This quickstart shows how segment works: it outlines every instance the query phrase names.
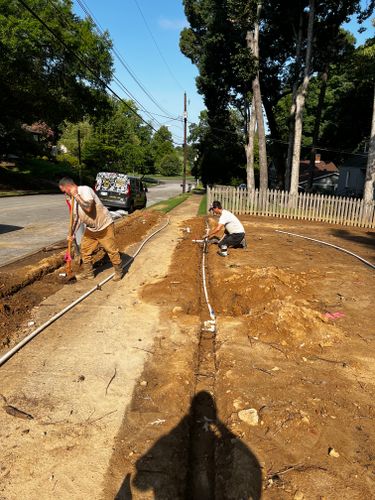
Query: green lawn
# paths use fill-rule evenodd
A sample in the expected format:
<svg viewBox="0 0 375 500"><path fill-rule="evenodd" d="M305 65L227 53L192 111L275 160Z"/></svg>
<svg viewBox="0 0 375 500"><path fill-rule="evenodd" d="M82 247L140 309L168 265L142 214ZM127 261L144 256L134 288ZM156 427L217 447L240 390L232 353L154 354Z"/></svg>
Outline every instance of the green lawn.
<svg viewBox="0 0 375 500"><path fill-rule="evenodd" d="M47 160L35 159L31 160L26 160L18 161L14 167L6 167L0 166L0 196L6 196L41 193L52 192L58 192L58 182L61 177L66 176L73 176L77 179L77 172L72 169L68 164L60 162L55 163Z"/></svg>
<svg viewBox="0 0 375 500"><path fill-rule="evenodd" d="M189 193L185 193L161 202L155 204L150 207L150 210L155 210L163 213L167 213L168 212L186 200L190 195Z"/></svg>

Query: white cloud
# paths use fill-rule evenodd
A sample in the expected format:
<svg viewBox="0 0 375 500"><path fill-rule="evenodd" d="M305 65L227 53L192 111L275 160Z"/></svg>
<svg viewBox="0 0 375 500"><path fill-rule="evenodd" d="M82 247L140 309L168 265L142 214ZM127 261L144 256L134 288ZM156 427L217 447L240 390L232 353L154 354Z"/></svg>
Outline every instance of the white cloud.
<svg viewBox="0 0 375 500"><path fill-rule="evenodd" d="M175 19L159 18L158 22L160 27L165 30L182 30L183 28L188 26L188 24L186 20L180 19Z"/></svg>

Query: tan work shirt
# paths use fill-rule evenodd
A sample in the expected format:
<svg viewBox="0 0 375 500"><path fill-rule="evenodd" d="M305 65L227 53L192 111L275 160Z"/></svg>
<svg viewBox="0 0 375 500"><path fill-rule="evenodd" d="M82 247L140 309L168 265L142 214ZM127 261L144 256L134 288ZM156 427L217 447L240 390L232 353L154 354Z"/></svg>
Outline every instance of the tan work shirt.
<svg viewBox="0 0 375 500"><path fill-rule="evenodd" d="M97 232L102 230L109 226L113 221L108 209L104 206L92 188L88 186L78 186L78 193L83 200L89 201L93 200L94 202L93 206L90 212L85 212L76 202L76 215L78 218L80 223L84 223L91 232Z"/></svg>

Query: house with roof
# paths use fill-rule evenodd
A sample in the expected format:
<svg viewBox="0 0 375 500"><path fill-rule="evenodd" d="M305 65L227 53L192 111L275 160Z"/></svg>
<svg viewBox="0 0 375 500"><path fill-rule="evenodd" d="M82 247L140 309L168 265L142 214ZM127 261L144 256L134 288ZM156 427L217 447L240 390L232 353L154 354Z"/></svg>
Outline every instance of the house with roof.
<svg viewBox="0 0 375 500"><path fill-rule="evenodd" d="M333 162L326 162L321 160L321 155L316 153L313 171L313 179L311 192L325 194L336 194L339 176L339 172L336 166ZM310 160L300 160L299 183L299 190L303 192L307 190L311 173Z"/></svg>
<svg viewBox="0 0 375 500"><path fill-rule="evenodd" d="M311 192L327 194L336 194L336 190L339 176L339 172L336 166L333 162L326 162L321 160L321 155L316 153L313 171L313 179ZM303 192L307 190L311 173L310 164L310 159L300 161L299 176L299 191ZM278 185L275 165L271 162L269 169L269 181L271 189L277 189Z"/></svg>
<svg viewBox="0 0 375 500"><path fill-rule="evenodd" d="M364 188L366 172L368 157L368 153L359 153L349 157L340 168L340 172L337 190L337 194L341 196L362 197Z"/></svg>

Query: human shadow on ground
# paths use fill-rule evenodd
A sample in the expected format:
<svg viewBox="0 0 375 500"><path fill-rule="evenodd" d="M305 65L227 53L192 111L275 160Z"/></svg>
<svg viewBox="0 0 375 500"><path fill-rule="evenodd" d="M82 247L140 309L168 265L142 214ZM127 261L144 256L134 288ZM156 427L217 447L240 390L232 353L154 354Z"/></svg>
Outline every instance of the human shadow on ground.
<svg viewBox="0 0 375 500"><path fill-rule="evenodd" d="M366 233L362 234L353 233L349 230L342 229L338 229L334 228L336 229L331 229L331 234L336 237L342 240L350 241L364 245L375 251L375 231L367 231Z"/></svg>
<svg viewBox="0 0 375 500"><path fill-rule="evenodd" d="M0 224L0 234L4 234L6 233L15 231L23 229L23 227L21 226L8 225Z"/></svg>
<svg viewBox="0 0 375 500"><path fill-rule="evenodd" d="M215 402L209 392L201 391L194 396L188 414L167 434L161 437L135 464L136 472L133 479L128 472L114 500L133 500L133 492L137 498L142 498L142 491L147 497L152 491L154 499L159 500L236 500L248 499L257 500L261 499L262 482L261 467L254 453L218 419Z"/></svg>

